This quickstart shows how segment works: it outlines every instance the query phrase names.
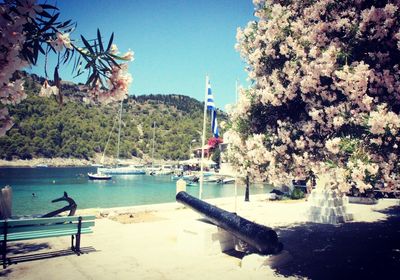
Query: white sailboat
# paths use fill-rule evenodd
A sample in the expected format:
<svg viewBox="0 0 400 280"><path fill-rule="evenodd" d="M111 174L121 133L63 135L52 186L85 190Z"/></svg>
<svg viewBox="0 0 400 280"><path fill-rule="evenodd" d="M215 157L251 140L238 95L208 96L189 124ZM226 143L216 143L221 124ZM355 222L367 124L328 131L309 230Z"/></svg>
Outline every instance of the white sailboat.
<svg viewBox="0 0 400 280"><path fill-rule="evenodd" d="M151 163L151 167L147 169L148 174L151 175L156 175L156 171L157 173L160 169L161 171L161 166L158 165L154 166L154 157L155 139L155 127L156 123L154 120L153 125L153 131L152 148L152 153L151 158L152 162Z"/></svg>
<svg viewBox="0 0 400 280"><path fill-rule="evenodd" d="M105 174L97 172L98 173L88 173L88 176L90 180L111 180L113 176Z"/></svg>
<svg viewBox="0 0 400 280"><path fill-rule="evenodd" d="M158 165L160 164L155 165L154 162L155 142L155 137L156 123L154 120L153 125L153 129L152 148L152 153L151 158L152 160L151 167L147 168L147 173L150 175L168 175L172 174L174 170L173 166L168 164L164 165Z"/></svg>
<svg viewBox="0 0 400 280"><path fill-rule="evenodd" d="M104 174L125 175L129 175L133 174L134 175L145 174L145 167L142 165L128 165L124 166L119 163L120 145L121 120L122 114L123 105L123 101L121 101L121 104L119 114L119 125L118 134L117 155L117 165L113 167L101 167L97 168L97 173L100 174ZM115 125L115 121L114 124L106 145L106 149L105 147L102 157L101 162L103 164L105 154L110 138L110 137Z"/></svg>

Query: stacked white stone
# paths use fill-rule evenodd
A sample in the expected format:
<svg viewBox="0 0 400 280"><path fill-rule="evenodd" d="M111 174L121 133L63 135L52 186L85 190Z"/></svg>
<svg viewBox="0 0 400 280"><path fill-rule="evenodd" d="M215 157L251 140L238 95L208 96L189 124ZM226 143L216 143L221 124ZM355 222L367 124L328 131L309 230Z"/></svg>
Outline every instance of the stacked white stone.
<svg viewBox="0 0 400 280"><path fill-rule="evenodd" d="M335 224L342 223L353 219L353 215L346 212L346 206L348 202L348 198L346 196L342 195L336 190L322 189L316 189L313 190L308 198L309 209L308 214L309 221L318 223Z"/></svg>
<svg viewBox="0 0 400 280"><path fill-rule="evenodd" d="M179 249L190 252L194 254L211 255L215 255L235 248L234 236L230 233L217 226L210 223L199 220L191 220L183 223L177 237L177 244Z"/></svg>

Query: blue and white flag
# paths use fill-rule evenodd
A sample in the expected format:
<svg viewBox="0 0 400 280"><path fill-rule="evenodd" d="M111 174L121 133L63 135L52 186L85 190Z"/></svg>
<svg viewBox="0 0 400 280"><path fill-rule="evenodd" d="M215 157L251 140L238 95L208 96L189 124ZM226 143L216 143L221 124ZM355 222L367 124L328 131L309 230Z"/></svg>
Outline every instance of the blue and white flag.
<svg viewBox="0 0 400 280"><path fill-rule="evenodd" d="M208 81L207 86L207 100L206 105L207 103L207 109L211 110L211 126L212 132L214 137L218 138L219 136L217 121L216 110L214 102L214 100L211 88L210 81Z"/></svg>
<svg viewBox="0 0 400 280"><path fill-rule="evenodd" d="M207 109L212 110L216 109L215 108L214 100L211 88L210 81L208 81L207 86L207 102L206 100L207 105Z"/></svg>
<svg viewBox="0 0 400 280"><path fill-rule="evenodd" d="M218 138L219 136L218 125L217 121L216 110L213 110L212 113L211 125L212 127L212 132L215 138Z"/></svg>

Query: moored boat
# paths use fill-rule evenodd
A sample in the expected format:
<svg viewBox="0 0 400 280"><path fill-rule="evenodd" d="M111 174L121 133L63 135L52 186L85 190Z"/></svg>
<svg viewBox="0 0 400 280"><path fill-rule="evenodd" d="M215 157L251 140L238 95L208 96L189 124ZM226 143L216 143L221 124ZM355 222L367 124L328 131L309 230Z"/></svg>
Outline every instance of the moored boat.
<svg viewBox="0 0 400 280"><path fill-rule="evenodd" d="M235 183L235 178L226 178L222 180L222 183L225 184L231 184Z"/></svg>
<svg viewBox="0 0 400 280"><path fill-rule="evenodd" d="M230 184L235 183L235 178L229 177L221 177L214 182L216 182L220 184Z"/></svg>
<svg viewBox="0 0 400 280"><path fill-rule="evenodd" d="M100 172L105 174L124 175L135 175L146 174L146 170L145 170L144 166L140 165L141 166L135 165L131 165L129 166L122 166L107 168L99 168L97 169L99 173Z"/></svg>
<svg viewBox="0 0 400 280"><path fill-rule="evenodd" d="M160 170L155 171L155 175L168 175L172 174L174 170L172 165L163 165Z"/></svg>
<svg viewBox="0 0 400 280"><path fill-rule="evenodd" d="M222 182L225 184L231 184L235 183L235 178L225 178Z"/></svg>
<svg viewBox="0 0 400 280"><path fill-rule="evenodd" d="M220 179L220 177L216 176L205 176L204 178L204 182L213 183L215 183L219 181Z"/></svg>
<svg viewBox="0 0 400 280"><path fill-rule="evenodd" d="M112 177L113 176L101 173L88 173L88 176L90 180L110 180Z"/></svg>

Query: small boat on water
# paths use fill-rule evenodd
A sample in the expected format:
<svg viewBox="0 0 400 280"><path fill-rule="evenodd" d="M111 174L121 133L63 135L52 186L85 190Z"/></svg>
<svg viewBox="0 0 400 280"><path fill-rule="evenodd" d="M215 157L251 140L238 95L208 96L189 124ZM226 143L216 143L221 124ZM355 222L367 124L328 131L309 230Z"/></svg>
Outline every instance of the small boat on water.
<svg viewBox="0 0 400 280"><path fill-rule="evenodd" d="M88 173L88 176L90 180L110 180L112 177L113 176L101 173Z"/></svg>
<svg viewBox="0 0 400 280"><path fill-rule="evenodd" d="M144 166L140 165L131 165L127 166L122 166L107 168L98 168L97 171L105 174L124 175L135 175L146 174L146 172Z"/></svg>
<svg viewBox="0 0 400 280"><path fill-rule="evenodd" d="M46 168L49 166L46 164L38 164L36 165L35 166L35 167L40 168Z"/></svg>
<svg viewBox="0 0 400 280"><path fill-rule="evenodd" d="M162 165L161 169L157 171L155 171L155 175L169 175L173 173L174 169L172 165Z"/></svg>
<svg viewBox="0 0 400 280"><path fill-rule="evenodd" d="M206 176L208 177L204 177L204 182L213 183L217 183L220 179L220 177L216 176Z"/></svg>
<svg viewBox="0 0 400 280"><path fill-rule="evenodd" d="M223 177L219 178L216 182L220 184L230 184L235 183L235 178L229 177Z"/></svg>
<svg viewBox="0 0 400 280"><path fill-rule="evenodd" d="M171 180L178 180L183 178L183 175L171 175Z"/></svg>
<svg viewBox="0 0 400 280"><path fill-rule="evenodd" d="M235 178L226 178L224 179L223 179L222 183L225 184L231 184L235 183Z"/></svg>

